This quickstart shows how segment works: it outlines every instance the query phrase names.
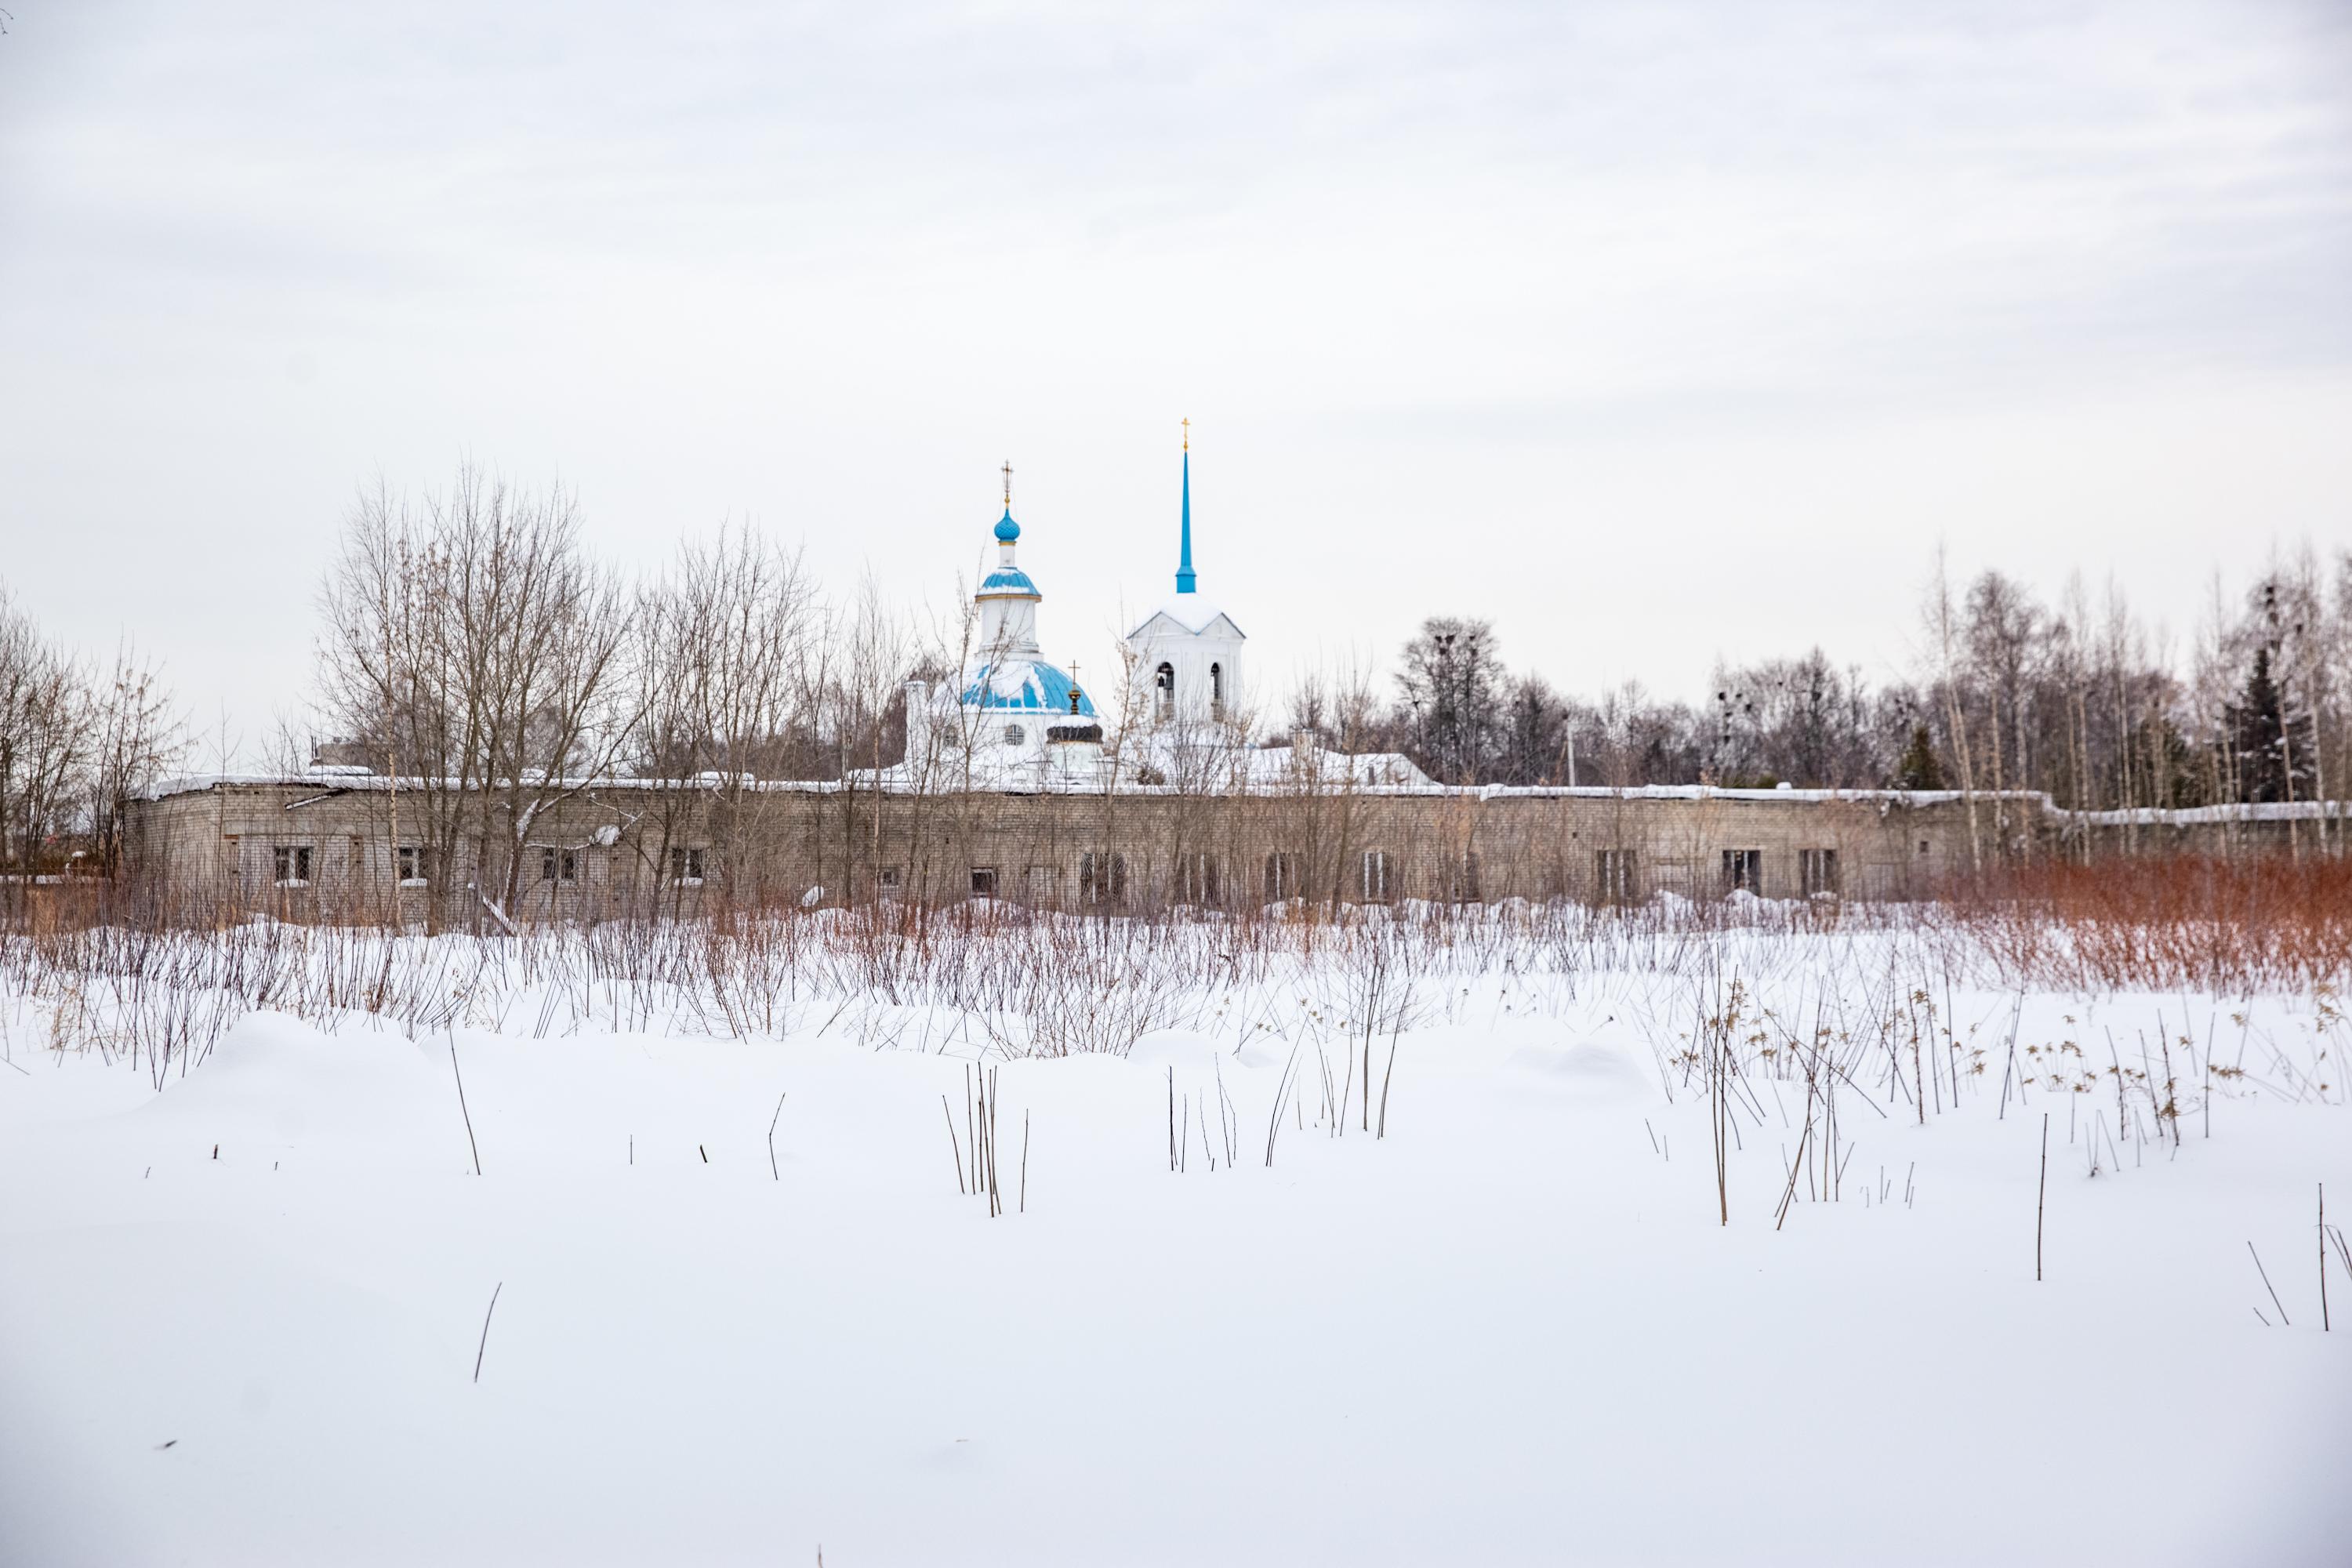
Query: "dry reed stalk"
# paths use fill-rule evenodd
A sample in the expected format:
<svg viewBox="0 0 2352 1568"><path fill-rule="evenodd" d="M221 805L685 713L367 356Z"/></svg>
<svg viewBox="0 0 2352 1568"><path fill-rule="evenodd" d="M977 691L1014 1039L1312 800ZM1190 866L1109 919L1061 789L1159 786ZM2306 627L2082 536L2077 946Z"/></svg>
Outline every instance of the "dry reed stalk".
<svg viewBox="0 0 2352 1568"><path fill-rule="evenodd" d="M943 1114L950 1135L951 1152L954 1161L960 1194L968 1194L969 1191L965 1179L964 1159L961 1144L957 1141L956 1132L951 1111L947 1097L942 1092L941 1099Z"/></svg>
<svg viewBox="0 0 2352 1568"><path fill-rule="evenodd" d="M459 1070L456 1039L453 1032L449 1047L457 1089L467 1130L477 1177L482 1174L478 1144L471 1123L462 1083L462 1075Z"/></svg>
<svg viewBox="0 0 2352 1568"><path fill-rule="evenodd" d="M2043 1278L2043 1230L2046 1194L2049 1113L2044 1112L2037 1195L2036 1257L2036 1280L2040 1283Z"/></svg>
<svg viewBox="0 0 2352 1568"><path fill-rule="evenodd" d="M2252 1243L2249 1239L2248 1246L2266 1289L2279 1313L2282 1324L2285 1326L2291 1326L2291 1322L2270 1281Z"/></svg>
<svg viewBox="0 0 2352 1568"><path fill-rule="evenodd" d="M487 1345L487 1337L497 1300L502 1289L502 1279L494 1288L493 1295L486 1310L485 1321L478 1345L478 1358L473 1373L472 1383L478 1384Z"/></svg>

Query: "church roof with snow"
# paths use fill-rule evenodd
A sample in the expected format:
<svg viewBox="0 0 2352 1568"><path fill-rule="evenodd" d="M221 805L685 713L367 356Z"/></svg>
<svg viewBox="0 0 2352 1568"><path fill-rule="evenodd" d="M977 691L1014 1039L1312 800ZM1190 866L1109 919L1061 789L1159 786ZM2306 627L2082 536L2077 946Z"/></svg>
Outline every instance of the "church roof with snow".
<svg viewBox="0 0 2352 1568"><path fill-rule="evenodd" d="M1042 597L1033 580L1023 571L1016 569L1002 569L989 574L982 582L974 597L1002 596Z"/></svg>
<svg viewBox="0 0 2352 1568"><path fill-rule="evenodd" d="M1047 662L1018 658L997 660L979 668L959 699L967 709L1069 715L1075 683L1068 674ZM1086 716L1097 715L1092 700L1081 691L1077 693L1076 713Z"/></svg>
<svg viewBox="0 0 2352 1568"><path fill-rule="evenodd" d="M1196 592L1176 594L1143 619L1130 636L1139 635L1162 616L1189 634L1202 635L1222 619L1234 636L1244 636L1236 624L1209 599Z"/></svg>

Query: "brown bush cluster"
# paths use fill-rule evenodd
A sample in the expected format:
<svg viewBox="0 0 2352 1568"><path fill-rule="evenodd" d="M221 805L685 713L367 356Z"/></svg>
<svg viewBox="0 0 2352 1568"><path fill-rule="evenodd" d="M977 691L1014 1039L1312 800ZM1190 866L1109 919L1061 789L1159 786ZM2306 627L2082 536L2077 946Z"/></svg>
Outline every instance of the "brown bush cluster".
<svg viewBox="0 0 2352 1568"><path fill-rule="evenodd" d="M1951 889L1931 908L1930 921L1980 950L2011 983L2072 989L2198 990L2233 994L2263 988L2329 988L2352 974L2352 858L2275 855L2231 858L2191 856L2076 863L2045 860Z"/></svg>

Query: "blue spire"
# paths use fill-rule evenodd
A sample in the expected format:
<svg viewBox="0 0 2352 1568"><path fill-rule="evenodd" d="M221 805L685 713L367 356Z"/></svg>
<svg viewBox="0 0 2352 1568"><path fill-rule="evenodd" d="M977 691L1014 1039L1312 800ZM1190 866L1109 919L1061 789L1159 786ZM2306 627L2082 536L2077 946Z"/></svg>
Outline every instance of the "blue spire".
<svg viewBox="0 0 2352 1568"><path fill-rule="evenodd" d="M1179 594L1190 594L1195 592L1195 575L1192 562L1189 478L1189 436L1188 432L1183 458L1182 502L1180 564L1176 575L1176 587Z"/></svg>

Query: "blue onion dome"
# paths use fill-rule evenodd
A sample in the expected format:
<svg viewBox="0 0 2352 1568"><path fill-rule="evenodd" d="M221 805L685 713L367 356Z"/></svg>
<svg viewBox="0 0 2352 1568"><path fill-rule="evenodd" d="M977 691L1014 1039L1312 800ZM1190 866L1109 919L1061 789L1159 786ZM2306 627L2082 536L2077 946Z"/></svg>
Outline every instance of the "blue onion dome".
<svg viewBox="0 0 2352 1568"><path fill-rule="evenodd" d="M994 537L1001 542L1009 544L1014 542L1020 535L1020 527L1011 516L1008 507L1004 514L994 527Z"/></svg>

